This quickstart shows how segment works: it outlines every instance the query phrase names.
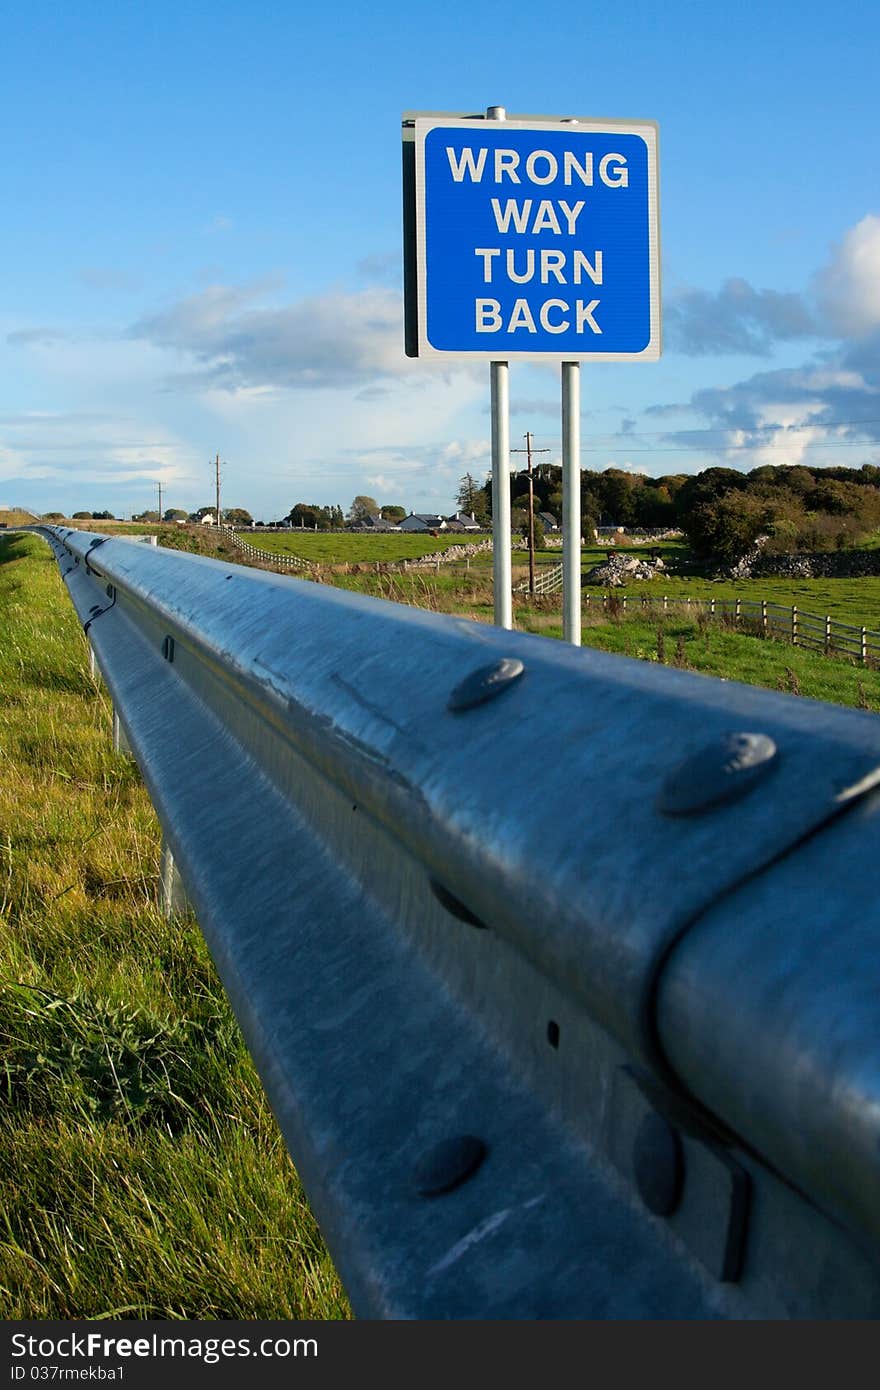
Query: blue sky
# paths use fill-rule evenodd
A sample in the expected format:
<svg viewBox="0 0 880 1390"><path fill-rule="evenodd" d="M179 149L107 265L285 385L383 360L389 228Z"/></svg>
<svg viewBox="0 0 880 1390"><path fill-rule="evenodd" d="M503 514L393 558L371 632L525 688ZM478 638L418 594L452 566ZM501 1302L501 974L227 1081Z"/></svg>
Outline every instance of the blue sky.
<svg viewBox="0 0 880 1390"><path fill-rule="evenodd" d="M665 350L659 363L586 363L582 372L584 466L659 474L772 463L880 463L880 145L876 133L880 9L874 6L667 0L566 7L449 1L442 6L234 3L9 0L3 11L0 92L4 138L0 321L0 504L129 514L155 504L160 480L167 505L191 508L211 502L213 455L223 459L223 500L269 520L302 500L347 507L358 492L414 510L452 510L459 477L489 470L488 365L411 361L402 352L400 123L403 110L478 112L495 103L515 112L658 121ZM511 366L512 443L531 429L536 447L559 451L558 369Z"/></svg>

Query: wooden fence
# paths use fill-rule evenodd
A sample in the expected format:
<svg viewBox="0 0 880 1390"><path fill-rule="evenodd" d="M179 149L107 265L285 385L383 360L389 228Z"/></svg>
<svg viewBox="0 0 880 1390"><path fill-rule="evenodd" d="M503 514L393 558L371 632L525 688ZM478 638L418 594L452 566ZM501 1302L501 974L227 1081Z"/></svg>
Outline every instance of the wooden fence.
<svg viewBox="0 0 880 1390"><path fill-rule="evenodd" d="M585 607L599 606L625 613L637 607L689 613L703 613L709 616L743 623L751 630L827 654L843 655L862 665L880 665L880 632L863 626L843 623L827 615L809 613L795 606L789 607L763 599L680 599L661 596L585 593L584 598Z"/></svg>

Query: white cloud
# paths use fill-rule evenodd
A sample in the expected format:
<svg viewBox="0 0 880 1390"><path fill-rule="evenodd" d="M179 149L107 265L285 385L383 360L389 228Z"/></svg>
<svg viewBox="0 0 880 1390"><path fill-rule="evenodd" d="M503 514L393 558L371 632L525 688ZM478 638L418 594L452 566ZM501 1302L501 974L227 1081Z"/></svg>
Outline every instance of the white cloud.
<svg viewBox="0 0 880 1390"><path fill-rule="evenodd" d="M254 307L261 287L215 285L176 304L166 311L140 320L132 330L133 336L188 356L202 366L192 378L193 384L234 390L262 386L301 388L364 384L412 373L414 364L403 353L402 295L391 289L370 287L357 292L330 291L281 306Z"/></svg>
<svg viewBox="0 0 880 1390"><path fill-rule="evenodd" d="M163 427L148 426L134 418L99 417L95 415L33 412L0 418L0 431L5 442L0 447L0 477L27 483L31 480L58 480L68 482L74 474L77 482L99 483L103 486L162 481L165 485L179 482L190 475L192 460L188 447Z"/></svg>
<svg viewBox="0 0 880 1390"><path fill-rule="evenodd" d="M813 285L815 295L832 331L838 335L860 337L880 327L880 215L868 214L846 233L841 243L835 247L831 262L816 274Z"/></svg>

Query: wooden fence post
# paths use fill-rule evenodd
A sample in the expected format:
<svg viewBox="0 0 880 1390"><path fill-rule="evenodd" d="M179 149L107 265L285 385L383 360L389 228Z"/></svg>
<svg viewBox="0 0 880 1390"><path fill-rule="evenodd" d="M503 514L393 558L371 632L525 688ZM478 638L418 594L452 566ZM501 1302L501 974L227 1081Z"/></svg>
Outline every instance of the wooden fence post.
<svg viewBox="0 0 880 1390"><path fill-rule="evenodd" d="M766 599L761 599L761 614L762 630L766 636L768 626L768 605Z"/></svg>
<svg viewBox="0 0 880 1390"><path fill-rule="evenodd" d="M826 654L830 653L832 646L831 621L832 621L830 615L825 615L825 641L824 645Z"/></svg>
<svg viewBox="0 0 880 1390"><path fill-rule="evenodd" d="M798 610L797 606L793 606L791 610L791 640L793 645L797 645L798 637Z"/></svg>
<svg viewBox="0 0 880 1390"><path fill-rule="evenodd" d="M867 664L867 630L866 626L862 626L860 630L860 648L861 664Z"/></svg>

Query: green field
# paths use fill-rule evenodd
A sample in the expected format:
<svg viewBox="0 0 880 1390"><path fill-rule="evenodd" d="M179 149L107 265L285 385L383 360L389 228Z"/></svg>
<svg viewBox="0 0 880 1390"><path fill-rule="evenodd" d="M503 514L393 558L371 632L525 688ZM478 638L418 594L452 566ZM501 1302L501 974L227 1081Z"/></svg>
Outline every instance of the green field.
<svg viewBox="0 0 880 1390"><path fill-rule="evenodd" d="M295 555L316 565L327 566L360 563L388 563L414 559L444 551L452 546L484 541L489 538L484 534L451 533L438 535L395 533L332 532L286 531L271 532L258 530L240 532L240 539L271 554Z"/></svg>
<svg viewBox="0 0 880 1390"><path fill-rule="evenodd" d="M823 616L828 615L838 621L880 630L880 576L854 579L766 579L727 581L668 573L656 580L637 582L620 591L634 597L667 595L670 601L734 598L768 601ZM458 536L439 537L384 534L374 536L341 532L313 533L255 533L244 533L242 538L268 553L296 555L322 566L383 564L435 554L471 538ZM657 546L670 569L689 556L683 543L663 542ZM446 589L459 584L466 566L454 561L448 566L441 564L440 577ZM610 547L585 547L582 552L582 572L604 562ZM511 557L515 583L528 576L527 551L515 549ZM536 552L537 567L554 566L561 562L561 551L555 547ZM492 555L488 552L472 558L469 569L491 573ZM630 555L649 554L652 547L630 547L623 552ZM587 587L583 594L599 595L602 589Z"/></svg>
<svg viewBox="0 0 880 1390"><path fill-rule="evenodd" d="M193 917L166 920L156 908L160 830L134 763L111 751L110 705L104 688L89 676L86 644L49 549L35 537L0 537L0 1082L4 1094L0 1122L0 1315L3 1319L133 1317L152 1319L333 1319L351 1316L348 1305Z"/></svg>

